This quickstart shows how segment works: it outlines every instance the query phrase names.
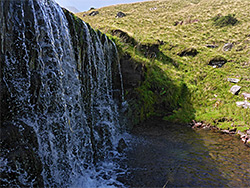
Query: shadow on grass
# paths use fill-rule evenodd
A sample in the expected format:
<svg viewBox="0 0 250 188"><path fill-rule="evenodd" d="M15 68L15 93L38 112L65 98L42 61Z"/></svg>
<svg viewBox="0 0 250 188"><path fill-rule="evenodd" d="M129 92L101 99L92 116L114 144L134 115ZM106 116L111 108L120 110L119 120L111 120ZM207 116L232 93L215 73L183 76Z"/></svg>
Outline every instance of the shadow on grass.
<svg viewBox="0 0 250 188"><path fill-rule="evenodd" d="M173 80L168 76L167 71L163 71L161 67L154 63L155 58L161 62L169 63L176 66L173 59L170 58L164 54L159 50L159 46L163 44L159 40L157 44L140 44L126 33L120 30L113 30L112 35L119 37L120 41L115 39L119 51L124 87L126 94L126 99L129 104L129 110L126 112L133 125L140 123L151 117L157 116L164 117L165 120L172 122L187 123L194 119L194 115L195 111L191 103L191 94L186 84L179 79ZM128 46L136 50L137 51L133 54L127 51ZM141 57L134 57L136 55Z"/></svg>

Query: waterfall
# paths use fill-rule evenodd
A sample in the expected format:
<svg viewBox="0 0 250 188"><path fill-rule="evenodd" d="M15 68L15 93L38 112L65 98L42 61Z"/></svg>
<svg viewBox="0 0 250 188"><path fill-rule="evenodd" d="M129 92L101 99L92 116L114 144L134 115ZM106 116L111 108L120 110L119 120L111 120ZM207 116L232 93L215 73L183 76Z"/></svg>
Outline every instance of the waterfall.
<svg viewBox="0 0 250 188"><path fill-rule="evenodd" d="M118 105L123 101L120 67L115 46L105 35L91 29L89 25L81 21L65 10L61 9L53 0L14 0L10 1L0 0L1 76L1 154L0 158L1 166L1 186L21 186L69 187L77 184L78 179L82 177L96 165L113 153L115 140L121 128L119 121Z"/></svg>

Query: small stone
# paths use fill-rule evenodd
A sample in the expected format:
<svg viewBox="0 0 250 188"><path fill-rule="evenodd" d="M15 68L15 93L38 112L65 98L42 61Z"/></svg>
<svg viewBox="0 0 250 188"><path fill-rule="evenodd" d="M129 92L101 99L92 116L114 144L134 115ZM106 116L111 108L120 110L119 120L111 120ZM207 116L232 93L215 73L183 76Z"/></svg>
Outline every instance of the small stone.
<svg viewBox="0 0 250 188"><path fill-rule="evenodd" d="M245 108L250 108L250 103L246 101L245 102L243 106Z"/></svg>
<svg viewBox="0 0 250 188"><path fill-rule="evenodd" d="M246 101L239 101L241 102L236 102L236 105L239 107L250 108L250 103Z"/></svg>
<svg viewBox="0 0 250 188"><path fill-rule="evenodd" d="M204 46L208 47L206 48L217 48L219 46L217 45L209 44Z"/></svg>
<svg viewBox="0 0 250 188"><path fill-rule="evenodd" d="M155 7L151 8L148 10L153 11L157 10L157 7Z"/></svg>
<svg viewBox="0 0 250 188"><path fill-rule="evenodd" d="M242 93L243 97L247 100L248 99L250 99L250 93L244 93L246 92Z"/></svg>
<svg viewBox="0 0 250 188"><path fill-rule="evenodd" d="M223 130L220 132L228 134L230 133L229 130Z"/></svg>
<svg viewBox="0 0 250 188"><path fill-rule="evenodd" d="M95 16L99 14L99 11L93 11L88 15L91 16Z"/></svg>
<svg viewBox="0 0 250 188"><path fill-rule="evenodd" d="M228 43L223 46L223 51L229 51L233 48L233 44L232 43Z"/></svg>
<svg viewBox="0 0 250 188"><path fill-rule="evenodd" d="M238 130L237 133L240 137L244 136L245 134L242 132Z"/></svg>
<svg viewBox="0 0 250 188"><path fill-rule="evenodd" d="M247 131L247 135L250 135L250 129L248 130Z"/></svg>
<svg viewBox="0 0 250 188"><path fill-rule="evenodd" d="M239 107L243 106L245 102L243 101L238 101L237 103L236 101L236 105Z"/></svg>
<svg viewBox="0 0 250 188"><path fill-rule="evenodd" d="M235 95L237 95L239 92L241 88L241 86L235 85L231 87L230 92Z"/></svg>
<svg viewBox="0 0 250 188"><path fill-rule="evenodd" d="M118 12L116 16L116 18L121 18L126 16L126 14L122 12Z"/></svg>
<svg viewBox="0 0 250 188"><path fill-rule="evenodd" d="M232 78L228 78L227 81L234 83L238 83L240 80L241 79Z"/></svg>

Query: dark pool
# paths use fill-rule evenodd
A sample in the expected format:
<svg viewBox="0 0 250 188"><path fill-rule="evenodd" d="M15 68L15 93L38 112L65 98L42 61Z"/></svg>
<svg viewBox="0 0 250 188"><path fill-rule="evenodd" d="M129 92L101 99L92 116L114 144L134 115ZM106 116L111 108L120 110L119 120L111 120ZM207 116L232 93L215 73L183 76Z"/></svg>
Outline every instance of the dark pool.
<svg viewBox="0 0 250 188"><path fill-rule="evenodd" d="M156 120L152 120L138 127L133 130L130 138L127 138L128 147L124 154L125 156L120 163L127 172L119 175L118 180L128 187L250 187L250 148L241 143L238 139L232 136L214 132L207 130L194 130L185 126L169 124L163 121Z"/></svg>

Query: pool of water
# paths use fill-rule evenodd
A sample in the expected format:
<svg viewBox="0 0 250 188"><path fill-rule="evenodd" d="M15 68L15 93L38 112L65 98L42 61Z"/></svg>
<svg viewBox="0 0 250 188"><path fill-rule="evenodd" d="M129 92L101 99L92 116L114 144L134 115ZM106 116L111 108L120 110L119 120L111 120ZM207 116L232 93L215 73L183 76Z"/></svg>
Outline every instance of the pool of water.
<svg viewBox="0 0 250 188"><path fill-rule="evenodd" d="M152 120L134 129L131 134L126 139L128 147L119 162L121 168L125 170L117 176L117 180L122 183L127 187L250 187L250 148L241 143L240 140L232 136L219 133L208 130L196 130L180 125L169 124L163 121L156 120Z"/></svg>

